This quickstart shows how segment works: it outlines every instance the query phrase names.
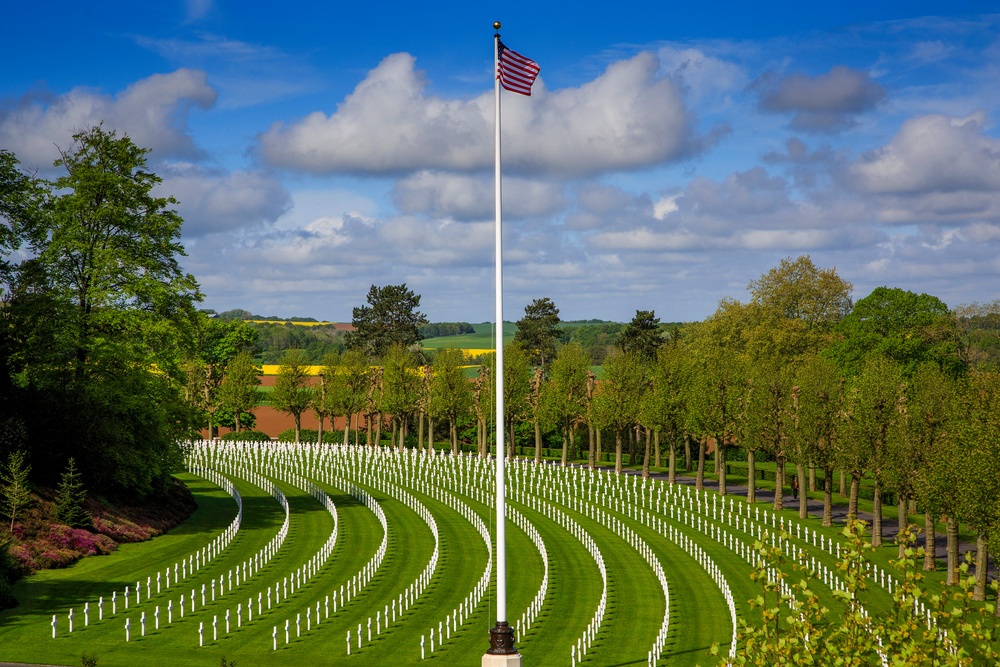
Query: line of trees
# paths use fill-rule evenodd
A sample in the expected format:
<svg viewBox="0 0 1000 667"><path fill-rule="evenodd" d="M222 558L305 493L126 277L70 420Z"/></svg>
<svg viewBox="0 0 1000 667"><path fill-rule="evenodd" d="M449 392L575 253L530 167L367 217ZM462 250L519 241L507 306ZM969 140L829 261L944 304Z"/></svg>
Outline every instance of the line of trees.
<svg viewBox="0 0 1000 667"><path fill-rule="evenodd" d="M883 287L855 304L851 298L852 286L831 269L820 269L807 256L787 260L748 285L748 301L723 300L712 317L665 333L653 311L641 311L620 331L597 379L584 346L564 341L556 306L548 299L537 299L526 308L515 341L505 348L505 416L509 456L518 442L533 443L536 461L551 442L560 443L563 463L585 455L591 467L613 448L616 471L629 462L647 475L652 467L665 467L673 482L683 456L685 469L697 468L696 485L703 487L708 465L713 465L722 495L728 493L727 458L745 460L749 501L756 502L758 457L764 456L776 463L775 486L783 489L794 475L800 488L824 493L824 524L831 524L834 491L849 499L849 515L856 517L864 480L873 504L872 545L882 544L883 502L892 498L903 521L918 511L925 515L925 539L933 545L936 519L948 525L949 576L954 579L958 562L958 524L969 525L978 535L979 573L984 591L987 553L1000 548L1000 375L975 343L985 328L1000 320L1000 304L974 305L953 313L936 297ZM461 352L443 349L430 366L422 366L411 349L397 343L376 359L359 349L327 360L323 414L344 416L357 441L380 442L383 424L392 429L391 441L401 448L407 434L417 433L417 446L429 446L438 425L446 423L452 449L459 448L458 426L469 423L464 440L485 456L491 439L494 370L490 354L472 382L463 378ZM808 494L802 493L797 507L804 516ZM774 508L783 509L784 495L775 493Z"/></svg>

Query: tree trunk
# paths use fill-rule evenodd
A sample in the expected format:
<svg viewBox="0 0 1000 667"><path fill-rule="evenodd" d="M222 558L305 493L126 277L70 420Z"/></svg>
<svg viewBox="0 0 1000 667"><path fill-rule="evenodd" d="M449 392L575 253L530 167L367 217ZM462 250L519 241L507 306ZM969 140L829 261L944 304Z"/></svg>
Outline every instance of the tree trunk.
<svg viewBox="0 0 1000 667"><path fill-rule="evenodd" d="M776 473L775 492L773 504L773 511L779 511L783 510L783 497L785 481L785 464L783 456L779 455L776 459Z"/></svg>
<svg viewBox="0 0 1000 667"><path fill-rule="evenodd" d="M398 450L401 454L405 449L405 440L408 433L408 428L409 422L408 417L404 416L401 421L399 432Z"/></svg>
<svg viewBox="0 0 1000 667"><path fill-rule="evenodd" d="M636 427L628 428L629 440L629 465L634 466L636 462Z"/></svg>
<svg viewBox="0 0 1000 667"><path fill-rule="evenodd" d="M752 504L756 502L756 475L755 450L751 449L747 451L748 474L747 491L747 502Z"/></svg>
<svg viewBox="0 0 1000 667"><path fill-rule="evenodd" d="M716 473L718 474L719 490L718 492L720 496L727 496L727 481L725 451L726 447L724 436L720 435L716 437L715 456L714 454L715 461Z"/></svg>
<svg viewBox="0 0 1000 667"><path fill-rule="evenodd" d="M874 547L881 547L883 542L883 527L882 504L882 491L880 482L877 476L874 483L873 504L873 508L872 512L873 516L872 526L871 545Z"/></svg>
<svg viewBox="0 0 1000 667"><path fill-rule="evenodd" d="M563 429L561 441L561 449L560 462L563 467L567 464L568 452L568 427ZM536 450L540 453L540 447ZM540 457L540 454L536 455Z"/></svg>
<svg viewBox="0 0 1000 667"><path fill-rule="evenodd" d="M808 467L808 476L809 492L812 493L816 492L816 468L815 463L810 463Z"/></svg>
<svg viewBox="0 0 1000 667"><path fill-rule="evenodd" d="M322 444L323 440L322 441L324 422L324 418L321 414L318 419L317 440L317 444Z"/></svg>
<svg viewBox="0 0 1000 667"><path fill-rule="evenodd" d="M923 570L928 571L932 571L936 570L936 546L935 523L933 514L929 511L925 511L925 525L924 529L925 547L925 553L923 566Z"/></svg>
<svg viewBox="0 0 1000 667"><path fill-rule="evenodd" d="M660 431L658 430L653 433L654 451L654 467L658 468L658 469L662 467L662 461L660 443Z"/></svg>
<svg viewBox="0 0 1000 667"><path fill-rule="evenodd" d="M434 418L430 417L428 419L427 448L428 453L433 453L434 449L434 436L435 422Z"/></svg>
<svg viewBox="0 0 1000 667"><path fill-rule="evenodd" d="M691 438L689 433L685 433L684 436L685 460L685 471L689 473L692 469L692 459L691 442Z"/></svg>
<svg viewBox="0 0 1000 667"><path fill-rule="evenodd" d="M534 458L536 464L541 462L541 451L542 439L540 421L536 415L534 422L534 439L535 447ZM564 435L563 443L564 459L565 457L565 433Z"/></svg>
<svg viewBox="0 0 1000 667"><path fill-rule="evenodd" d="M621 473L622 469L622 444L621 429L616 429L615 436L616 434L615 461L615 473Z"/></svg>
<svg viewBox="0 0 1000 667"><path fill-rule="evenodd" d="M345 420L343 443L345 446L349 445L350 431L350 424L352 416L351 414L347 414Z"/></svg>
<svg viewBox="0 0 1000 667"><path fill-rule="evenodd" d="M591 471L595 469L595 440L596 436L594 426L588 423L588 467Z"/></svg>
<svg viewBox="0 0 1000 667"><path fill-rule="evenodd" d="M417 451L422 451L424 447L424 426L425 416L423 411L418 413L418 439L417 437L418 444Z"/></svg>
<svg viewBox="0 0 1000 667"><path fill-rule="evenodd" d="M242 429L241 430L240 410L236 409L238 410L234 410L235 432L239 433Z"/></svg>
<svg viewBox="0 0 1000 667"><path fill-rule="evenodd" d="M799 487L799 519L808 519L808 495L806 491L806 469L804 464L798 463L796 467Z"/></svg>
<svg viewBox="0 0 1000 667"><path fill-rule="evenodd" d="M847 495L846 490L846 485L845 472L842 468L839 472L839 494L842 498Z"/></svg>
<svg viewBox="0 0 1000 667"><path fill-rule="evenodd" d="M824 504L822 526L827 527L832 526L832 502L833 474L832 467L828 466L824 468Z"/></svg>
<svg viewBox="0 0 1000 667"><path fill-rule="evenodd" d="M570 425L569 430L569 445L570 453L575 460L576 457L576 450L575 431L575 427L572 425ZM564 466L568 463L564 454L563 463Z"/></svg>
<svg viewBox="0 0 1000 667"><path fill-rule="evenodd" d="M669 443L668 456L668 484L676 484L676 449L675 444L672 439Z"/></svg>
<svg viewBox="0 0 1000 667"><path fill-rule="evenodd" d="M720 472L720 452L723 446L721 442L721 438L717 436L715 439L715 445L714 449L713 458L714 474L719 476Z"/></svg>
<svg viewBox="0 0 1000 667"><path fill-rule="evenodd" d="M705 461L707 442L707 438L703 437L704 438L698 438L698 456L696 480L696 490L704 490L704 477Z"/></svg>
<svg viewBox="0 0 1000 667"><path fill-rule="evenodd" d="M909 525L907 513L908 507L908 499L901 494L897 494L897 516L898 534L902 532ZM905 549L900 541L898 554L898 558L903 558Z"/></svg>
<svg viewBox="0 0 1000 667"><path fill-rule="evenodd" d="M648 478L650 474L651 440L652 440L650 429L645 429L645 443L642 468L642 478Z"/></svg>
<svg viewBox="0 0 1000 667"><path fill-rule="evenodd" d="M858 516L858 497L860 485L860 474L852 471L851 474L851 481L849 501L848 516L849 519L857 520ZM843 488L843 470L841 473L841 485Z"/></svg>
<svg viewBox="0 0 1000 667"><path fill-rule="evenodd" d="M301 414L294 414L295 430L295 442L296 444L300 443L301 419Z"/></svg>
<svg viewBox="0 0 1000 667"><path fill-rule="evenodd" d="M394 447L397 442L397 437L399 429L397 419L393 417L392 422L392 429L390 441L390 447Z"/></svg>
<svg viewBox="0 0 1000 667"><path fill-rule="evenodd" d="M379 446L381 443L381 436L383 417L382 413L378 411L377 415L375 437L375 442L371 446Z"/></svg>
<svg viewBox="0 0 1000 667"><path fill-rule="evenodd" d="M601 462L603 457L602 446L602 429L598 428L596 431L596 444L597 462Z"/></svg>
<svg viewBox="0 0 1000 667"><path fill-rule="evenodd" d="M973 600L980 601L985 601L988 572L988 562L989 558L986 535L980 531L977 535L975 565L975 584L973 592Z"/></svg>
<svg viewBox="0 0 1000 667"><path fill-rule="evenodd" d="M958 585L959 552L959 526L957 520L950 516L946 518L947 559L946 585Z"/></svg>
<svg viewBox="0 0 1000 667"><path fill-rule="evenodd" d="M511 419L509 427L509 439L507 445L507 459L514 460L516 453L516 447L514 422Z"/></svg>
<svg viewBox="0 0 1000 667"><path fill-rule="evenodd" d="M449 421L450 423L450 432L451 448L453 455L459 454L458 445L457 420L452 416Z"/></svg>
<svg viewBox="0 0 1000 667"><path fill-rule="evenodd" d="M208 437L209 441L214 440L214 425L213 421L214 415L211 411L208 414Z"/></svg>

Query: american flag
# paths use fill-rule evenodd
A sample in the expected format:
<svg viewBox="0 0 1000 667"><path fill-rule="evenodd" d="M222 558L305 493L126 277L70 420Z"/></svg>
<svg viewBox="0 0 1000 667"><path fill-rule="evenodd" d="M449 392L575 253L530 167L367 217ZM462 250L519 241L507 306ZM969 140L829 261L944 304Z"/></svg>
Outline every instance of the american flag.
<svg viewBox="0 0 1000 667"><path fill-rule="evenodd" d="M507 90L528 96L531 94L531 87L540 70L537 63L508 48L498 40L499 59L498 74L501 85Z"/></svg>

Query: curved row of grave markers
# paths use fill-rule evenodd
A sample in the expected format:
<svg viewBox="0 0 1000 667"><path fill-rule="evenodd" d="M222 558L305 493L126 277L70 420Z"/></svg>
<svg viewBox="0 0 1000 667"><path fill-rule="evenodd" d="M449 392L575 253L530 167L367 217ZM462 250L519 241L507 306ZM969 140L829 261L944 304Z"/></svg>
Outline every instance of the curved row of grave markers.
<svg viewBox="0 0 1000 667"><path fill-rule="evenodd" d="M253 445L222 446L208 443L193 447L189 469L230 492L239 509L231 525L205 547L179 562L182 581L194 576L230 545L244 515L239 493L228 476L247 480L271 493L285 509L285 522L268 547L230 572L230 592L266 565L288 533L289 503L273 480L283 481L307 492L329 511L335 526L328 539L309 560L290 573L291 593L283 587L279 602L291 597L325 566L331 557L339 529L335 504L314 480L346 491L363 502L378 517L384 531L381 545L363 569L348 584L347 595L340 598L341 607L370 582L384 558L388 528L384 513L366 487L399 499L421 516L435 537L435 551L421 575L393 601L391 621L394 626L435 575L439 541L433 516L408 489L435 499L459 513L481 534L489 556L482 575L472 591L434 627L437 650L463 625L489 588L493 565L490 534L481 516L459 497L464 496L489 508L492 504L492 461L477 457L401 452L377 448ZM668 575L648 544L625 521L636 521L677 544L706 570L727 602L732 630L731 651L735 651L736 604L724 576L712 559L681 527L686 527L731 550L753 568L759 556L738 534L767 541L792 558L805 548L819 549L830 558L840 554L841 544L801 524L749 505L685 486L669 486L658 480L642 480L576 468L542 465L516 460L506 469L510 500L547 515L573 535L569 522L555 518L562 515L580 529L577 537L585 546L594 540L557 505L577 512L612 530L640 554L659 580L666 600L662 622L648 657L653 665L662 658L670 620ZM542 584L515 626L524 634L545 606L548 583L548 558L543 541L531 522L512 505L510 519L532 539L544 565ZM571 647L569 664L587 659L587 651L600 630L607 593L607 574L601 559L598 566L605 581L602 600L587 629ZM844 590L844 584L828 565L814 555L806 556L820 581L834 590ZM329 595L305 606L307 632L320 623L320 602L329 607ZM872 581L891 593L898 584L884 569L869 564ZM390 625L390 604L367 619L369 628L374 620L377 635ZM933 624L931 613L916 600L914 612ZM146 602L152 597L152 577L146 584ZM218 578L218 595L226 593L223 579ZM247 600L247 612L252 620L253 598ZM202 583L202 607L206 601L206 585ZM203 642L204 622L199 626L199 642ZM257 614L263 613L262 601L258 595ZM285 619L286 642L291 619ZM214 639L218 616L212 623ZM302 614L295 615L297 630ZM274 626L275 648L278 626Z"/></svg>

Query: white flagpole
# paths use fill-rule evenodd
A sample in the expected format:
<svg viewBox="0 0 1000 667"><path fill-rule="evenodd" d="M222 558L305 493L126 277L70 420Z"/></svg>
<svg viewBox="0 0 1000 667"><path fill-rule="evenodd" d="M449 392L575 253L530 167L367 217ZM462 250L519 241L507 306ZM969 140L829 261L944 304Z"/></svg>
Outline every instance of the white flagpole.
<svg viewBox="0 0 1000 667"><path fill-rule="evenodd" d="M495 93L495 315L496 326L495 385L496 416L495 421L496 463L495 467L496 505L496 539L497 609L496 624L490 633L490 648L482 664L497 664L491 660L502 659L505 665L520 664L520 657L514 647L513 631L507 623L506 572L505 475L505 465L506 451L504 435L503 322L501 170L501 86L499 76L499 22L495 22L494 59Z"/></svg>
<svg viewBox="0 0 1000 667"><path fill-rule="evenodd" d="M497 324L496 345L496 484L497 558L497 622L506 621L506 564L505 541L505 460L506 456L504 434L505 430L503 380L503 309L502 258L501 153L501 87L498 73L495 77L495 309L495 316ZM499 58L499 34L495 38L495 72L498 72Z"/></svg>

